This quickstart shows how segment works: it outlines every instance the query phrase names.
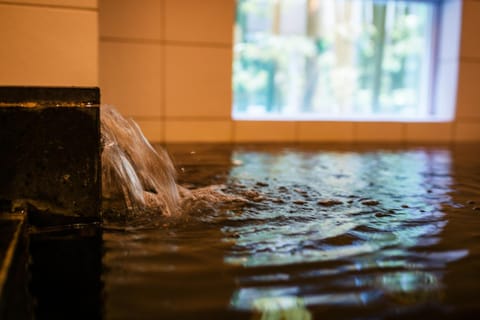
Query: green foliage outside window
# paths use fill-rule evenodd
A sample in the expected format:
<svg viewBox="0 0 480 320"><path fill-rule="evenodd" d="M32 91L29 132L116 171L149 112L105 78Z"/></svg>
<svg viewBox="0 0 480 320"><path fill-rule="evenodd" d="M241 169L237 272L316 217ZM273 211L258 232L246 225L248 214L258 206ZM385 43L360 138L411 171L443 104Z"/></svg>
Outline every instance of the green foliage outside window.
<svg viewBox="0 0 480 320"><path fill-rule="evenodd" d="M415 116L429 114L431 73L433 69L432 40L433 17L436 9L435 4L429 2L353 0L237 0L237 7L233 69L234 115L274 115L287 116L292 115L361 116Z"/></svg>

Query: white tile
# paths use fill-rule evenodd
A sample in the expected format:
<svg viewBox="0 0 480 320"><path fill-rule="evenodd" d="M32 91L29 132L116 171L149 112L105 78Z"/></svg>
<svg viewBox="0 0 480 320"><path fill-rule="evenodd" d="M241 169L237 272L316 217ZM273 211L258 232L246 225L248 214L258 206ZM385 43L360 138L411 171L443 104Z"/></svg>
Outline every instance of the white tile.
<svg viewBox="0 0 480 320"><path fill-rule="evenodd" d="M448 122L443 123L406 123L406 142L420 142L418 143L426 142L430 142L434 143L436 142L443 143L450 142L453 137L453 127L452 123Z"/></svg>
<svg viewBox="0 0 480 320"><path fill-rule="evenodd" d="M128 116L145 117L159 117L163 115L162 108L162 66L161 62L162 48L160 45L146 44L118 43L101 41L100 50L100 82L102 97L102 103L116 106L122 113Z"/></svg>
<svg viewBox="0 0 480 320"><path fill-rule="evenodd" d="M99 0L99 7L100 35L104 37L114 37L140 39L160 40L163 38L162 33L163 18L162 5L162 0Z"/></svg>
<svg viewBox="0 0 480 320"><path fill-rule="evenodd" d="M161 120L149 119L139 119L133 118L134 121L138 124L144 135L150 142L155 143L159 142L163 142L163 129L164 125L162 121Z"/></svg>
<svg viewBox="0 0 480 320"><path fill-rule="evenodd" d="M208 121L202 120L194 121L180 120L176 121L167 119L165 131L165 141L171 143L198 142L231 142L231 128L232 124L231 121Z"/></svg>
<svg viewBox="0 0 480 320"><path fill-rule="evenodd" d="M480 121L473 121L469 122L457 121L455 125L455 131L454 140L457 142L480 142Z"/></svg>
<svg viewBox="0 0 480 320"><path fill-rule="evenodd" d="M315 142L313 141L330 142L349 142L353 141L354 137L353 123L349 122L322 122L320 121L316 122L298 122L298 134L297 141L308 141Z"/></svg>
<svg viewBox="0 0 480 320"><path fill-rule="evenodd" d="M5 85L31 85L54 86L98 86L98 34L97 15L96 11L27 6L5 5L0 4L0 41L3 45L0 51L0 84Z"/></svg>
<svg viewBox="0 0 480 320"><path fill-rule="evenodd" d="M235 0L165 0L166 22L166 39L172 41L204 42L211 43L232 44L235 7Z"/></svg>
<svg viewBox="0 0 480 320"><path fill-rule="evenodd" d="M234 142L293 142L296 138L296 122L264 121L234 121Z"/></svg>
<svg viewBox="0 0 480 320"><path fill-rule="evenodd" d="M355 124L355 141L362 142L400 142L404 140L404 123L370 122L360 122Z"/></svg>
<svg viewBox="0 0 480 320"><path fill-rule="evenodd" d="M232 99L232 88L231 84L232 78L231 70L232 58L232 49L196 47L166 46L166 55L165 62L166 74L165 82L166 92L166 117L172 117L217 118L230 119Z"/></svg>
<svg viewBox="0 0 480 320"><path fill-rule="evenodd" d="M479 38L480 22L480 1L465 0L463 3L463 20L462 29L461 52L462 57L476 58L480 58L480 43Z"/></svg>
<svg viewBox="0 0 480 320"><path fill-rule="evenodd" d="M480 62L468 62L462 61L460 64L458 86L457 109L456 114L458 118L480 117Z"/></svg>

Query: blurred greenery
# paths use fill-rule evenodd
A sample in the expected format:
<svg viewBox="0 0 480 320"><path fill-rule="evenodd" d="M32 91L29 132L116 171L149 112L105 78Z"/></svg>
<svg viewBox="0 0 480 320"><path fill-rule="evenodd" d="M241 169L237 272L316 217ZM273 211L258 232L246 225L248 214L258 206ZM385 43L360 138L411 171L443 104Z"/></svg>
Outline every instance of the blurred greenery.
<svg viewBox="0 0 480 320"><path fill-rule="evenodd" d="M429 60L433 5L425 2L332 0L237 0L237 6L233 71L234 107L236 113L249 112L285 114L311 113L324 114L391 114L414 115L422 111L420 107L428 88Z"/></svg>

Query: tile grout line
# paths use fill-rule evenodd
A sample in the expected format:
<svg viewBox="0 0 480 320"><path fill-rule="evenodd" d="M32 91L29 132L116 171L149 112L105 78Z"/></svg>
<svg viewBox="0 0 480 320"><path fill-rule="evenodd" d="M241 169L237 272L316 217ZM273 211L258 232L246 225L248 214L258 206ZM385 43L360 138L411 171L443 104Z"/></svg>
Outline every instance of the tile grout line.
<svg viewBox="0 0 480 320"><path fill-rule="evenodd" d="M471 122L476 123L480 122L480 117L478 116L471 116L467 117L461 116L456 118L455 121L467 122Z"/></svg>
<svg viewBox="0 0 480 320"><path fill-rule="evenodd" d="M300 140L300 132L299 134L300 128L300 123L299 121L295 121L294 124L294 143L298 144L298 143L302 142Z"/></svg>
<svg viewBox="0 0 480 320"><path fill-rule="evenodd" d="M73 6L63 5L43 4L31 3L25 2L27 3L22 3L10 1L0 1L0 5L4 5L17 6L35 8L63 9L76 10L95 12L98 12L98 7L89 7Z"/></svg>
<svg viewBox="0 0 480 320"><path fill-rule="evenodd" d="M450 131L450 138L452 143L455 143L456 141L457 122L458 121L453 121L452 124Z"/></svg>
<svg viewBox="0 0 480 320"><path fill-rule="evenodd" d="M167 132L166 125L167 127L166 112L167 109L166 104L166 53L166 48L162 45L161 52L161 58L160 56L161 64L161 92L162 94L160 110L162 115L160 133L160 139L162 143L166 143L166 130ZM166 32L166 5L165 1L161 1L160 8L161 12L160 13L161 18L160 19L160 25L161 31L160 29L161 38L164 39Z"/></svg>
<svg viewBox="0 0 480 320"><path fill-rule="evenodd" d="M202 42L174 40L166 40L149 38L133 38L110 36L100 36L100 41L107 42L125 43L136 44L148 44L165 45L185 47L202 47L207 48L228 49L232 48L233 44L229 43ZM165 24L163 23L163 29L165 28ZM162 33L162 39L164 36Z"/></svg>
<svg viewBox="0 0 480 320"><path fill-rule="evenodd" d="M472 63L480 63L480 57L461 56L460 57L459 61L461 62Z"/></svg>
<svg viewBox="0 0 480 320"><path fill-rule="evenodd" d="M230 131L230 143L235 143L236 126L236 124L234 120L232 119L234 118L230 118L230 122L231 126Z"/></svg>

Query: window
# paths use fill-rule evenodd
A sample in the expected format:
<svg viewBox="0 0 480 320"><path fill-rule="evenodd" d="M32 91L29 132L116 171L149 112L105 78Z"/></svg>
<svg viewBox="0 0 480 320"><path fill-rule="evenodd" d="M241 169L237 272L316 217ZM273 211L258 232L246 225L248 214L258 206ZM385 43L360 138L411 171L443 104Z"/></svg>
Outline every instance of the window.
<svg viewBox="0 0 480 320"><path fill-rule="evenodd" d="M438 114L434 107L436 68L440 6L441 2L433 0L378 1L374 0L237 0L233 71L234 106L233 115L234 119L331 120L402 120L435 118Z"/></svg>

